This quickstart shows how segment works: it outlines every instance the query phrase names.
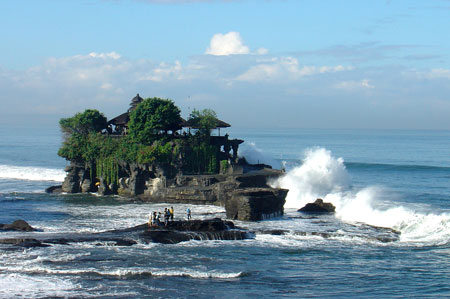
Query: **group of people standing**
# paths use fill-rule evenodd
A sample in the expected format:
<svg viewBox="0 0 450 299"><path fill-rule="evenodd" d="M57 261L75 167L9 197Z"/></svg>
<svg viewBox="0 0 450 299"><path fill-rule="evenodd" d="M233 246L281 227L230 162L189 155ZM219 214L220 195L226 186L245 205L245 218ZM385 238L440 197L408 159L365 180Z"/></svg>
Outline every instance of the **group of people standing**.
<svg viewBox="0 0 450 299"><path fill-rule="evenodd" d="M167 226L169 221L173 221L174 219L174 209L172 205L170 208L165 208L163 213L154 211L149 214L148 225L150 227L156 227L161 226L164 222L164 226ZM187 219L190 220L191 218L191 212L190 208L187 208L186 211L187 215Z"/></svg>

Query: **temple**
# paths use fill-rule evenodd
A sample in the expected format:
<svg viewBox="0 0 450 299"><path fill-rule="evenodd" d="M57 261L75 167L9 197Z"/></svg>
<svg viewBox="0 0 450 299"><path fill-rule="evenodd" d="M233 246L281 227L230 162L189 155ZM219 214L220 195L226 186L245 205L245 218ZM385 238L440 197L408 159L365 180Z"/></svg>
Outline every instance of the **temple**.
<svg viewBox="0 0 450 299"><path fill-rule="evenodd" d="M215 129L219 131L217 136L213 135L210 138L210 145L217 147L217 156L216 161L221 161L226 160L232 166L233 166L239 163L238 154L239 145L245 141L238 139L229 139L229 135L220 136L220 129L231 127L231 125L221 120L217 120ZM113 137L127 136L128 131L128 123L130 119L130 113L144 100L138 93L133 99L132 97L128 110L108 121L108 128L103 132ZM190 120L187 121L182 119L181 123L175 128L165 128L169 131L172 131L173 138L180 139L186 138L191 133L191 129L200 129ZM234 167L235 171L242 172L245 168L238 168ZM220 169L219 164L217 169Z"/></svg>
<svg viewBox="0 0 450 299"><path fill-rule="evenodd" d="M113 148L117 148L115 155L101 156L100 151L92 159L68 159L70 163L65 170L67 174L62 186L53 188L51 192L77 193L82 192L95 192L100 195L118 195L153 202L196 204L211 204L225 207L227 218L234 219L255 221L283 215L283 208L288 190L271 186L269 182L284 174L283 171L274 169L270 165L248 163L245 158L238 156L239 146L245 141L238 139L230 139L228 135L220 136L220 129L227 128L231 125L216 118L214 113L207 117L214 117L205 126L195 116L186 121L178 115L173 122L159 122L164 124L157 127L153 127L142 136L143 143L137 143L134 134L144 132L135 129L135 123L130 123L130 116L140 103L147 104L138 94L131 100L129 110L108 121L103 118L103 129L95 134L93 140L98 142L91 146L85 145L84 150L99 147L107 143L107 154ZM75 148L79 147L77 143L67 144L62 145L69 154ZM211 135L211 130L217 130L217 135ZM138 110L136 116L141 112L150 112ZM154 113L146 116L154 117Z"/></svg>

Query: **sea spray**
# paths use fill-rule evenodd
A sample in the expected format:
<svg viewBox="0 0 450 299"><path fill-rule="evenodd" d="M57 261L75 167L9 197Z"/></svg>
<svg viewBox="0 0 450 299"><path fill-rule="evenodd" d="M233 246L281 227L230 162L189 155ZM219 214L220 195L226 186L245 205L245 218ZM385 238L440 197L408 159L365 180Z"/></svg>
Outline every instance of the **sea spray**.
<svg viewBox="0 0 450 299"><path fill-rule="evenodd" d="M279 169L281 168L281 163L265 153L260 149L257 147L255 143L251 142L247 143L245 143L240 146L239 149L238 155L241 157L245 157L248 163L253 164L264 164L272 166L272 168Z"/></svg>
<svg viewBox="0 0 450 299"><path fill-rule="evenodd" d="M389 208L381 207L381 199L386 206L386 198L396 198L387 194L385 189L380 186L370 186L357 190L350 188L349 176L342 158L336 158L332 156L331 152L323 148L313 148L305 151L301 165L292 169L276 181L272 182L272 186L289 189L286 201L285 208L300 208L318 198L322 198L336 206L336 216L345 222L358 223L364 223L375 226L392 228L401 232L401 241L434 244L446 244L450 242L450 214L444 213L440 215L419 213L405 206L399 205L392 200L388 200Z"/></svg>
<svg viewBox="0 0 450 299"><path fill-rule="evenodd" d="M301 208L306 204L313 201L317 198L324 197L328 194L342 191L348 188L349 178L342 158L335 159L331 156L331 152L323 148L306 149L302 165L294 168L278 180L273 183L274 187L279 187L289 189L285 206L287 208Z"/></svg>

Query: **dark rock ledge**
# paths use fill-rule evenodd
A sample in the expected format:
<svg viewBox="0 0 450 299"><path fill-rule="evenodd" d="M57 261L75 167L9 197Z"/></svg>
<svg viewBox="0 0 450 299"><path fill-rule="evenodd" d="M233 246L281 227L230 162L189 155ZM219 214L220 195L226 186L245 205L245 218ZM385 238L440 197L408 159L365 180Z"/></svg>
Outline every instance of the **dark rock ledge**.
<svg viewBox="0 0 450 299"><path fill-rule="evenodd" d="M70 245L71 243L90 242L99 242L99 246L103 242L110 242L117 246L131 246L138 242L151 243L174 244L191 240L240 240L253 238L253 234L245 230L235 227L233 222L217 218L206 220L175 221L169 222L167 226L149 227L148 224L144 224L129 228L90 234L65 234L64 237L43 237L33 236L34 238L24 237L0 239L0 244L8 244L26 248L35 247L46 247L52 244L59 244Z"/></svg>
<svg viewBox="0 0 450 299"><path fill-rule="evenodd" d="M0 231L27 231L27 232L31 231L35 231L35 229L29 225L26 221L22 220L17 220L10 224L0 224Z"/></svg>
<svg viewBox="0 0 450 299"><path fill-rule="evenodd" d="M299 209L298 211L306 213L334 213L335 211L335 207L333 204L326 202L325 203L322 199L318 198L314 203L310 203L306 204L303 208Z"/></svg>

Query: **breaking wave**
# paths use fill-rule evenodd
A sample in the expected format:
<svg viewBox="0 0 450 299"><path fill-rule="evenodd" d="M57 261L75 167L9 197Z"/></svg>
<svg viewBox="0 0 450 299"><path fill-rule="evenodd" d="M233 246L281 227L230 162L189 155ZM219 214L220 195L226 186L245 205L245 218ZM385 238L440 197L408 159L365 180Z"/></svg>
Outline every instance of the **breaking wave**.
<svg viewBox="0 0 450 299"><path fill-rule="evenodd" d="M142 276L165 277L185 277L197 279L233 279L245 276L248 274L241 272L226 273L215 271L200 271L192 269L165 270L157 269L131 269L105 270L100 270L95 268L83 269L53 269L35 266L33 267L28 267L25 269L16 269L20 272L30 274L47 274L70 275L95 275L104 276L125 277ZM8 272L15 269L0 268L3 272Z"/></svg>
<svg viewBox="0 0 450 299"><path fill-rule="evenodd" d="M289 189L286 201L285 208L300 208L318 198L322 198L325 202L331 202L336 208L336 216L345 222L364 223L375 226L391 228L401 232L400 241L421 243L446 244L450 242L450 214L446 213L440 214L428 214L415 211L408 207L399 205L391 200L382 187L370 186L356 191L350 187L350 180L343 159L333 157L330 151L323 148L313 148L305 151L303 160L301 165L287 172L284 176L273 182L273 186ZM389 202L389 207L386 207L386 202Z"/></svg>
<svg viewBox="0 0 450 299"><path fill-rule="evenodd" d="M41 181L51 181L62 182L65 176L65 172L60 169L54 169L39 167L12 166L10 165L0 165L0 179L14 179L18 180Z"/></svg>

